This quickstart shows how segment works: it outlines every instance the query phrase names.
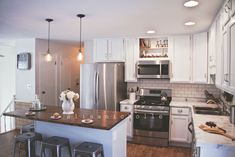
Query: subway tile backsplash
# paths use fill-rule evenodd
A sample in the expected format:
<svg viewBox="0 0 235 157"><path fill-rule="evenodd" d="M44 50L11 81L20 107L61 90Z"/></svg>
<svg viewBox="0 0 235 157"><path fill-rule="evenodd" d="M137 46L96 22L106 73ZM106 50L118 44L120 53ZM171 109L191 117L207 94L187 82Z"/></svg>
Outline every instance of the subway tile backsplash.
<svg viewBox="0 0 235 157"><path fill-rule="evenodd" d="M135 90L137 86L141 88L155 88L172 89L172 94L173 100L189 100L194 101L192 100L199 101L205 101L206 96L205 98L204 90L208 90L208 92L213 94L215 97L219 97L221 93L221 92L215 85L211 84L202 84L182 83L170 83L169 80L162 80L146 79L142 79L135 83L128 83L127 85L127 89L131 88L135 88Z"/></svg>

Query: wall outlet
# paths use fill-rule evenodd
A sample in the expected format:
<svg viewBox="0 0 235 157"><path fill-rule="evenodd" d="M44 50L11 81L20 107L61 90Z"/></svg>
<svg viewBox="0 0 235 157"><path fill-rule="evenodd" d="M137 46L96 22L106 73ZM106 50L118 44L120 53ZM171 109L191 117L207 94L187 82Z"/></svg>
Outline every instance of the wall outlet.
<svg viewBox="0 0 235 157"><path fill-rule="evenodd" d="M31 89L32 87L33 86L29 83L26 85L27 89Z"/></svg>

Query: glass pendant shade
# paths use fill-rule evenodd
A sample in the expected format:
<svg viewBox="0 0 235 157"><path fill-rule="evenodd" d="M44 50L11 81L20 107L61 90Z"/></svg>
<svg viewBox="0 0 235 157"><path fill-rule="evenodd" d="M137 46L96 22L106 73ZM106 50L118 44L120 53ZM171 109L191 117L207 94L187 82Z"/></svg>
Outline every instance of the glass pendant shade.
<svg viewBox="0 0 235 157"><path fill-rule="evenodd" d="M47 53L45 56L45 60L48 62L52 61L52 57L51 53Z"/></svg>
<svg viewBox="0 0 235 157"><path fill-rule="evenodd" d="M82 18L86 16L83 14L79 14L76 16L80 18L80 38L79 51L77 56L77 60L80 61L84 60L83 59L83 55L81 50L82 44L81 40L82 34Z"/></svg>
<svg viewBox="0 0 235 157"><path fill-rule="evenodd" d="M78 52L77 59L78 61L82 61L83 60L83 56L82 52Z"/></svg>

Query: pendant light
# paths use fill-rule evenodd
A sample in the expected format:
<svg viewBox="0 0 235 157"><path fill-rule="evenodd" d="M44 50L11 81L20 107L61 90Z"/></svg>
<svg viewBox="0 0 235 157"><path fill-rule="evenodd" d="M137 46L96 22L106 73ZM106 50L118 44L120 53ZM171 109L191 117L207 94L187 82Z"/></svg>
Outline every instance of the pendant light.
<svg viewBox="0 0 235 157"><path fill-rule="evenodd" d="M82 34L81 35L82 31L82 18L86 16L83 14L79 14L76 16L80 18L80 38L79 51L77 56L77 60L82 61L83 59L83 55L81 49L82 44L81 40Z"/></svg>
<svg viewBox="0 0 235 157"><path fill-rule="evenodd" d="M48 45L47 54L45 56L45 60L48 62L52 61L52 54L50 52L50 22L54 21L52 20L54 19L46 19L44 20L48 22Z"/></svg>

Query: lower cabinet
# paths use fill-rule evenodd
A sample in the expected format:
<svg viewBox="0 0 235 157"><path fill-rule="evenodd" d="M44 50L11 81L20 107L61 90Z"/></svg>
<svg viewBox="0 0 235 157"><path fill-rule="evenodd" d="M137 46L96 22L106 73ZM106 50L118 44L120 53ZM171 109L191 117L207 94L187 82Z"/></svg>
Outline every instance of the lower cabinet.
<svg viewBox="0 0 235 157"><path fill-rule="evenodd" d="M191 124L192 124L190 108L184 108L176 107L172 107L170 113L170 132L169 137L170 145L189 146L191 146L190 145L192 141L192 133L191 128L192 128Z"/></svg>
<svg viewBox="0 0 235 157"><path fill-rule="evenodd" d="M132 138L133 136L133 104L131 103L126 102L129 100L127 100L125 101L120 102L121 106L120 107L120 111L123 112L127 112L132 113L128 116L127 120L128 118L127 127L127 137Z"/></svg>

